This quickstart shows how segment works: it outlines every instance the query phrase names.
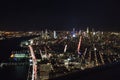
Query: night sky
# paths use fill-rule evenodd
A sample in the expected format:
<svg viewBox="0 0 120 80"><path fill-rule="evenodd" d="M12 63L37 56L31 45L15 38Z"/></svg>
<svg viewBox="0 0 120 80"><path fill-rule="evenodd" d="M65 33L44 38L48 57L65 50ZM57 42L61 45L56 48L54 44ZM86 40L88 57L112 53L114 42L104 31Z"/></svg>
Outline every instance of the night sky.
<svg viewBox="0 0 120 80"><path fill-rule="evenodd" d="M120 29L120 3L114 0L39 0L39 2L33 1L35 0L30 1L26 1L24 0L24 2L16 0L17 1L10 1L12 0L4 1L0 2L0 29L3 30L39 30L47 28L49 29L64 30L64 29L68 30L72 30L73 26L74 27L78 29L85 29L86 27L95 28L95 30L114 31L119 31Z"/></svg>

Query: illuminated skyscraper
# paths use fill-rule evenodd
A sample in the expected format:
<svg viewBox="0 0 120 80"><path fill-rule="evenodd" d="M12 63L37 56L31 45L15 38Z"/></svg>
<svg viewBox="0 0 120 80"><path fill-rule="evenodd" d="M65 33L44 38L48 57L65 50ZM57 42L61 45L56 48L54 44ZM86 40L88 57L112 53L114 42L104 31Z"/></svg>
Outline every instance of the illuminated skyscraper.
<svg viewBox="0 0 120 80"><path fill-rule="evenodd" d="M45 33L45 39L48 39L48 32L46 28Z"/></svg>
<svg viewBox="0 0 120 80"><path fill-rule="evenodd" d="M56 31L54 31L54 36L53 34L54 38L55 40L57 38L56 33Z"/></svg>
<svg viewBox="0 0 120 80"><path fill-rule="evenodd" d="M72 37L76 37L75 28L73 28L72 35Z"/></svg>
<svg viewBox="0 0 120 80"><path fill-rule="evenodd" d="M87 27L87 31L86 29L87 35L89 32L89 27Z"/></svg>
<svg viewBox="0 0 120 80"><path fill-rule="evenodd" d="M41 35L41 37L44 38L44 32L42 30Z"/></svg>

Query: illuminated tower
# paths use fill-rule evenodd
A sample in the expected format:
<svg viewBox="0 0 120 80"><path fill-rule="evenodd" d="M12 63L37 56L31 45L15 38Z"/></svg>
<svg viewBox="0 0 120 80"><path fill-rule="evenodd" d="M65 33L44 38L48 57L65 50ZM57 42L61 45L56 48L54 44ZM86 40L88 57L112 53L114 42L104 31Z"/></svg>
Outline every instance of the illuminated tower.
<svg viewBox="0 0 120 80"><path fill-rule="evenodd" d="M54 36L53 34L54 38L55 40L57 38L56 33L56 31L54 31Z"/></svg>
<svg viewBox="0 0 120 80"><path fill-rule="evenodd" d="M87 31L86 29L87 35L89 32L89 27L87 27Z"/></svg>
<svg viewBox="0 0 120 80"><path fill-rule="evenodd" d="M49 38L48 37L48 32L46 28L45 33L45 39Z"/></svg>
<svg viewBox="0 0 120 80"><path fill-rule="evenodd" d="M41 37L44 38L44 32L42 30L41 35Z"/></svg>
<svg viewBox="0 0 120 80"><path fill-rule="evenodd" d="M72 35L72 37L76 37L75 30L75 28L73 28Z"/></svg>

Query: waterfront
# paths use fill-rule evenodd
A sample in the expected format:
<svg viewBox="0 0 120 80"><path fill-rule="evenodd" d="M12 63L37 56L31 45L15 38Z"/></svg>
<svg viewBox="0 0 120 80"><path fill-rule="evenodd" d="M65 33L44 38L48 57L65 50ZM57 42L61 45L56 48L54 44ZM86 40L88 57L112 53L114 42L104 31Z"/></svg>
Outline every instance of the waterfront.
<svg viewBox="0 0 120 80"><path fill-rule="evenodd" d="M0 67L0 79L5 80L27 80L28 70L29 64L27 65L4 65ZM27 40L31 38L32 37L22 37L20 38L14 38L3 40L0 41L0 49L1 47L0 56L0 62L1 62L9 63L9 61L10 63L9 58L11 54L11 51L14 50L20 50L18 49L22 50L21 49L19 45L21 41Z"/></svg>
<svg viewBox="0 0 120 80"><path fill-rule="evenodd" d="M29 40L30 39L36 36L29 36L27 37L17 37L19 38L15 37L9 39L1 40L0 41L0 50L1 48L0 53L0 61L8 61L8 60L10 56L12 51L15 50L23 50L26 48L21 48L20 45L21 41Z"/></svg>
<svg viewBox="0 0 120 80"><path fill-rule="evenodd" d="M28 70L29 64L27 65L13 65L5 66L7 65L0 67L0 76L1 74L0 78L3 80L27 80ZM0 56L0 62L7 62L5 63L9 62L9 58L11 54L11 51L14 50L22 50L25 48L21 48L19 45L21 41L27 40L34 37L35 36L29 36L31 37L26 37L14 38L2 40L0 42L0 49L1 47Z"/></svg>
<svg viewBox="0 0 120 80"><path fill-rule="evenodd" d="M11 65L11 66L0 67L0 79L5 80L27 80L28 66L27 65L25 66L26 65L22 66L24 65L19 66L15 66Z"/></svg>

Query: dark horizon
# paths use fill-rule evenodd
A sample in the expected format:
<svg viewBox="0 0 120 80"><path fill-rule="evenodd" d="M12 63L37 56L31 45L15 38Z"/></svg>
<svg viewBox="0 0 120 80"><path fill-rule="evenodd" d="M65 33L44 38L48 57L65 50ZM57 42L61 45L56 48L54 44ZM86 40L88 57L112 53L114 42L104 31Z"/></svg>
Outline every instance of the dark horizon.
<svg viewBox="0 0 120 80"><path fill-rule="evenodd" d="M93 28L95 31L99 31L112 32L119 32L120 30L119 26L106 26L98 25L100 26L92 25L77 25L79 24L75 25L54 25L50 24L52 25L43 25L45 26L41 25L8 25L0 26L0 31L36 31L47 30L45 29L50 30L55 30L60 31L58 30L64 31L64 30L68 31L72 31L74 27L76 31L82 30L86 30L88 26L91 32Z"/></svg>
<svg viewBox="0 0 120 80"><path fill-rule="evenodd" d="M47 29L64 30L62 29L68 30L66 29L70 30L74 27L78 29L86 29L86 27L90 27L96 29L94 30L111 31L119 31L120 29L120 12L119 8L120 8L119 2L112 0L106 1L108 0L83 0L85 1L77 0L43 0L38 2L34 1L26 1L22 2L16 1L1 1L0 10L0 29L3 30L39 30L47 28Z"/></svg>

